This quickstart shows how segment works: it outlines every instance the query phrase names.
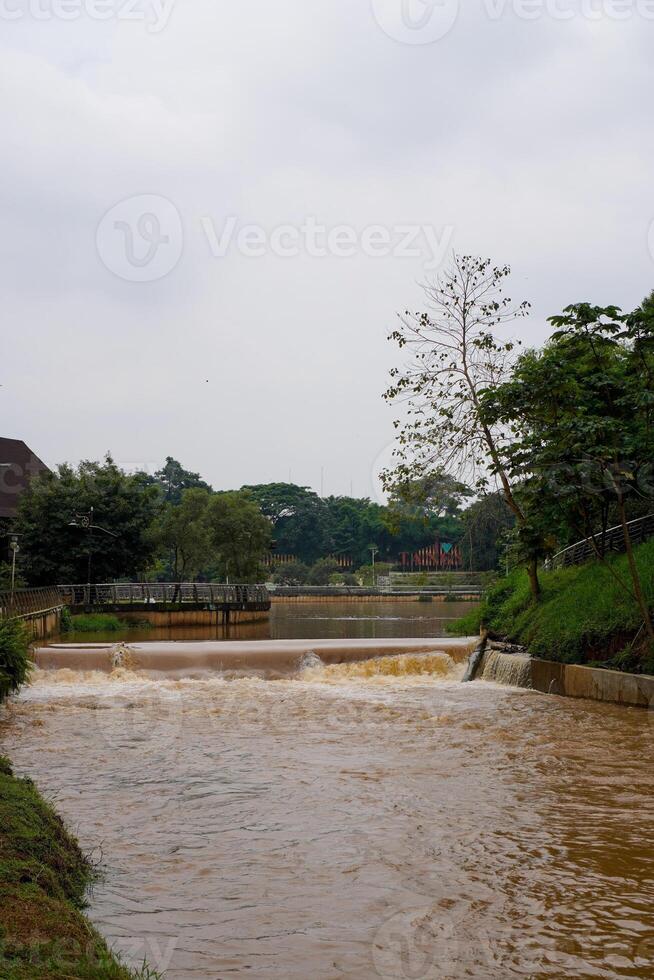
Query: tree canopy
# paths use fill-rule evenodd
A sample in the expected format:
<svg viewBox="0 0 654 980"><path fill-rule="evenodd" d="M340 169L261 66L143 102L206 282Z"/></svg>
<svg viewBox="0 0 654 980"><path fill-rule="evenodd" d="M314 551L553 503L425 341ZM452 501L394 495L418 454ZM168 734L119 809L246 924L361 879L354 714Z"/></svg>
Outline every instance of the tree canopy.
<svg viewBox="0 0 654 980"><path fill-rule="evenodd" d="M144 482L142 475L126 475L108 454L103 463L83 461L77 468L63 463L54 473L42 474L33 479L21 499L16 529L20 535L22 572L32 585L86 582L89 547L91 551L93 581L111 581L119 577L138 577L145 573L157 550L148 533L159 508L159 494L156 488ZM113 537L101 531L88 531L79 526L71 526L79 515L87 513L94 508L94 522L112 533Z"/></svg>

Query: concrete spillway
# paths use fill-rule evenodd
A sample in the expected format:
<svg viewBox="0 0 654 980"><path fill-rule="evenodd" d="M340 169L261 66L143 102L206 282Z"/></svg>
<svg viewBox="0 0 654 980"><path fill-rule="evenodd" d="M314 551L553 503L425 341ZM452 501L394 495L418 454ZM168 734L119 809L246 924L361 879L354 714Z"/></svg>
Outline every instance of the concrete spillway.
<svg viewBox="0 0 654 980"><path fill-rule="evenodd" d="M346 639L245 641L169 642L150 642L127 644L59 644L38 648L35 652L35 663L42 670L62 669L110 671L118 664L142 671L184 675L198 671L259 671L269 674L288 674L296 670L305 657L314 654L325 664L349 663L373 658L409 654L416 655L444 652L456 660L464 660L476 642L474 638L454 639L422 639Z"/></svg>

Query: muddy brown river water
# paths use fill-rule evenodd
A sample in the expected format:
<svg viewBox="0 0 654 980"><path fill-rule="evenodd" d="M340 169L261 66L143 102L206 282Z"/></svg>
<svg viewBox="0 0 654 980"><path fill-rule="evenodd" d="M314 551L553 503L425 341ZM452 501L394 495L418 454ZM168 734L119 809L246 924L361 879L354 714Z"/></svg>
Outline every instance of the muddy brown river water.
<svg viewBox="0 0 654 980"><path fill-rule="evenodd" d="M86 849L102 857L106 873L91 897L90 915L111 943L135 966L145 958L171 980L215 978L399 978L449 980L464 978L651 978L654 974L654 729L652 713L542 695L483 682L461 685L466 648L443 641L440 652L393 654L371 661L329 665L307 653L284 675L238 671L196 677L146 676L135 666L101 670L45 669L0 715L3 751L52 798Z"/></svg>

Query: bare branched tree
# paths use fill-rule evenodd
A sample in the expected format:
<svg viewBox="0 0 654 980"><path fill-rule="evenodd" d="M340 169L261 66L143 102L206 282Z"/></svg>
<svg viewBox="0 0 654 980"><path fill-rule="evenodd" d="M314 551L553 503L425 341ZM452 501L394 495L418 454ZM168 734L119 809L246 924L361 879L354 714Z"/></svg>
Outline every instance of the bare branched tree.
<svg viewBox="0 0 654 980"><path fill-rule="evenodd" d="M530 303L515 304L502 290L511 268L494 266L489 259L454 254L448 270L435 283L423 285L427 301L427 311L399 314L400 326L388 337L412 353L408 364L391 372L392 382L384 397L389 401L404 401L407 407L404 419L394 422L398 433L397 466L383 474L384 484L389 491L436 468L448 472L483 493L495 479L519 527L527 528L527 520L508 475L504 448L510 432L486 420L482 404L484 391L508 380L516 344L497 340L494 332L529 314ZM536 558L527 562L533 596L537 598L540 592Z"/></svg>

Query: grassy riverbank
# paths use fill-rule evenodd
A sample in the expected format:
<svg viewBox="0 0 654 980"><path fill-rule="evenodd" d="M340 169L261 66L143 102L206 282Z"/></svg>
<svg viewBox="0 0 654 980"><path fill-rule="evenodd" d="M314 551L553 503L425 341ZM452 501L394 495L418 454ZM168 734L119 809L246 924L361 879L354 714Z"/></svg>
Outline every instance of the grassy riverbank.
<svg viewBox="0 0 654 980"><path fill-rule="evenodd" d="M53 980L57 978L84 980L134 980L136 975L119 963L82 912L86 889L94 877L94 870L51 807L45 802L31 782L14 777L7 759L0 758L0 976L5 980ZM153 980L157 976L146 969L137 975Z"/></svg>
<svg viewBox="0 0 654 980"><path fill-rule="evenodd" d="M146 620L137 622L120 619L117 615L96 613L71 615L68 609L62 611L61 628L61 633L89 633L112 632L122 632L132 629L148 629L152 625Z"/></svg>
<svg viewBox="0 0 654 980"><path fill-rule="evenodd" d="M489 591L480 606L453 626L451 632L457 635L471 635L484 626L494 635L522 644L535 656L567 663L599 663L617 669L654 673L654 652L644 646L641 634L634 643L642 622L636 603L617 582L610 570L598 563L541 573L543 593L540 603L532 603L526 572L516 570ZM635 553L645 592L650 604L654 609L654 540L637 547ZM610 560L612 569L626 583L630 582L626 556L613 556Z"/></svg>

